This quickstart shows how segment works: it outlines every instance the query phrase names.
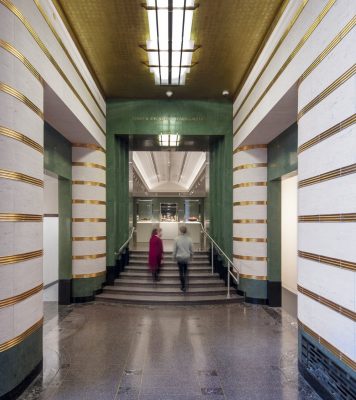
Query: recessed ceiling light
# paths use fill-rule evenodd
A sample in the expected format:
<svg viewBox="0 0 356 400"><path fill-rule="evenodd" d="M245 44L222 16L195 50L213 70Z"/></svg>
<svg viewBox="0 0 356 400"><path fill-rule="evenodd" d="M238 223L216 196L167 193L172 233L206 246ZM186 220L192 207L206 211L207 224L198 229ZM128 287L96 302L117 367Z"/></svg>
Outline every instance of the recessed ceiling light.
<svg viewBox="0 0 356 400"><path fill-rule="evenodd" d="M224 96L228 96L229 95L229 91L227 90L223 90L222 95Z"/></svg>
<svg viewBox="0 0 356 400"><path fill-rule="evenodd" d="M173 91L169 90L166 92L167 97L171 97L173 95Z"/></svg>

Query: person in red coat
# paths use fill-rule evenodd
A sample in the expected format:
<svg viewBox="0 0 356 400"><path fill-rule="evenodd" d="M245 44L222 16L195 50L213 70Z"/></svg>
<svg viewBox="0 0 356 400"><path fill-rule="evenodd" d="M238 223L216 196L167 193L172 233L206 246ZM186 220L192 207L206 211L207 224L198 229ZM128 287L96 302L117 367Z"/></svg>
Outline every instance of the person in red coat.
<svg viewBox="0 0 356 400"><path fill-rule="evenodd" d="M159 281L159 272L163 255L163 245L162 241L160 237L160 229L153 229L150 240L149 245L149 257L148 261L150 270L154 281Z"/></svg>

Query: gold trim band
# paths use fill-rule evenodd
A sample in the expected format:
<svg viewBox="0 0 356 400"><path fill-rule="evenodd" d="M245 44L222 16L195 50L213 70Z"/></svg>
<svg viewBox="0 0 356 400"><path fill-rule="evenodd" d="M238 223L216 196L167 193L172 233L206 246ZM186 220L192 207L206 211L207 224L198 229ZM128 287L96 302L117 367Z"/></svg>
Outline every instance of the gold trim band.
<svg viewBox="0 0 356 400"><path fill-rule="evenodd" d="M354 321L356 321L356 312L350 310L330 300L311 291L305 288L298 284L297 287L298 291L302 294L312 299L329 308L333 310Z"/></svg>
<svg viewBox="0 0 356 400"><path fill-rule="evenodd" d="M84 204L101 205L106 205L106 201L96 200L91 200L77 199L73 199L72 202L72 204Z"/></svg>
<svg viewBox="0 0 356 400"><path fill-rule="evenodd" d="M93 241L106 240L106 236L89 236L85 237L72 237L72 241Z"/></svg>
<svg viewBox="0 0 356 400"><path fill-rule="evenodd" d="M31 147L36 150L43 154L44 150L42 146L25 135L18 132L14 130L1 126L0 127L0 135L2 135L13 139L23 143L24 144Z"/></svg>
<svg viewBox="0 0 356 400"><path fill-rule="evenodd" d="M340 132L356 123L356 114L353 114L353 115L347 118L339 123L324 131L318 135L311 139L306 142L298 148L298 154L299 154L315 145L316 145L325 140Z"/></svg>
<svg viewBox="0 0 356 400"><path fill-rule="evenodd" d="M237 237L233 237L233 241L246 242L250 242L265 243L267 242L267 238L253 238Z"/></svg>
<svg viewBox="0 0 356 400"><path fill-rule="evenodd" d="M6 179L19 181L37 186L38 186L43 188L44 184L42 180L33 177L17 172L10 171L2 169L0 169L0 178Z"/></svg>
<svg viewBox="0 0 356 400"><path fill-rule="evenodd" d="M5 342L0 344L0 352L6 351L7 350L17 345L23 341L29 336L37 330L43 325L43 316L42 318L28 329L21 334L14 338Z"/></svg>
<svg viewBox="0 0 356 400"><path fill-rule="evenodd" d="M43 217L42 215L30 214L10 213L0 213L0 221L3 222L41 222L43 221Z"/></svg>
<svg viewBox="0 0 356 400"><path fill-rule="evenodd" d="M301 329L306 333L315 339L318 343L324 347L337 357L342 362L350 367L354 370L356 370L356 362L354 361L339 350L334 346L324 339L319 335L312 330L298 319L298 324L300 329Z"/></svg>
<svg viewBox="0 0 356 400"><path fill-rule="evenodd" d="M87 255L80 255L72 256L72 260L81 260L92 259L96 259L106 257L106 253L99 253L101 254Z"/></svg>
<svg viewBox="0 0 356 400"><path fill-rule="evenodd" d="M6 307L14 305L42 291L43 287L43 283L41 283L41 284L32 289L18 295L5 299L0 300L0 309Z"/></svg>
<svg viewBox="0 0 356 400"><path fill-rule="evenodd" d="M314 21L312 25L308 29L286 60L266 88L262 93L254 105L243 119L239 126L236 129L233 134L234 137L255 110L269 91L271 88L298 53L307 41L314 31L322 21L333 5L335 4L336 0L329 0L328 2L322 11Z"/></svg>
<svg viewBox="0 0 356 400"><path fill-rule="evenodd" d="M356 64L355 64L347 70L338 78L334 81L319 94L312 100L308 103L299 111L298 116L298 120L310 111L314 107L322 101L342 85L355 75L356 71Z"/></svg>
<svg viewBox="0 0 356 400"><path fill-rule="evenodd" d="M233 206L243 206L260 205L267 205L267 201L238 201L233 203Z"/></svg>
<svg viewBox="0 0 356 400"><path fill-rule="evenodd" d="M346 176L352 174L356 173L356 163L351 165L337 169L309 178L299 181L298 186L300 188L307 186L324 182L330 180Z"/></svg>
<svg viewBox="0 0 356 400"><path fill-rule="evenodd" d="M73 274L72 277L74 279L93 278L101 276L105 276L106 274L106 269L105 271L101 271L96 273L78 274Z"/></svg>
<svg viewBox="0 0 356 400"><path fill-rule="evenodd" d="M92 181L72 180L72 185L84 185L93 186L106 187L106 184L100 182Z"/></svg>
<svg viewBox="0 0 356 400"><path fill-rule="evenodd" d="M254 223L254 224L258 223L265 224L267 223L267 219L235 219L234 218L233 223Z"/></svg>
<svg viewBox="0 0 356 400"><path fill-rule="evenodd" d="M266 276L261 276L245 274L239 274L239 277L244 279L248 279L257 280L265 281L269 278Z"/></svg>
<svg viewBox="0 0 356 400"><path fill-rule="evenodd" d="M72 218L72 222L105 222L107 221L106 218Z"/></svg>
<svg viewBox="0 0 356 400"><path fill-rule="evenodd" d="M298 222L356 222L356 213L346 213L344 214L331 214L311 215L307 215L299 216L298 218Z"/></svg>
<svg viewBox="0 0 356 400"><path fill-rule="evenodd" d="M24 104L37 114L43 121L44 117L43 113L31 100L16 89L2 82L0 82L0 91L1 91L15 98ZM1 3L2 0L0 0Z"/></svg>
<svg viewBox="0 0 356 400"><path fill-rule="evenodd" d="M267 144L257 144L255 145L247 145L235 148L233 152L233 154L235 154L242 151L246 151L256 149L267 149Z"/></svg>
<svg viewBox="0 0 356 400"><path fill-rule="evenodd" d="M267 182L244 182L242 183L233 185L233 189L244 187L264 186L267 186Z"/></svg>
<svg viewBox="0 0 356 400"><path fill-rule="evenodd" d="M238 166L233 169L233 171L237 171L246 169L255 168L267 167L269 165L266 163L255 163L253 164L243 164Z"/></svg>
<svg viewBox="0 0 356 400"><path fill-rule="evenodd" d="M93 144L88 144L72 143L72 147L86 148L89 149L104 152L102 153L106 153L106 150L104 149L100 146Z"/></svg>
<svg viewBox="0 0 356 400"><path fill-rule="evenodd" d="M14 56L20 61L24 64L24 65L40 83L43 85L43 80L41 76L35 68L25 56L9 43L1 39L0 40L0 47L12 54Z"/></svg>
<svg viewBox="0 0 356 400"><path fill-rule="evenodd" d="M260 261L267 261L267 257L259 256L253 256L235 255L234 253L233 258L243 260Z"/></svg>
<svg viewBox="0 0 356 400"><path fill-rule="evenodd" d="M106 167L104 165L96 164L98 163L86 162L72 162L72 166L82 167L95 168L99 169L106 170Z"/></svg>
<svg viewBox="0 0 356 400"><path fill-rule="evenodd" d="M0 259L0 265L5 265L12 264L20 262L25 261L43 256L43 250L38 250L36 251L35 251L24 253L8 256L1 256Z"/></svg>
<svg viewBox="0 0 356 400"><path fill-rule="evenodd" d="M334 266L335 267L346 269L353 271L356 271L356 262L353 262L340 259L336 258L329 257L316 254L302 251L298 250L298 256L302 258L306 259L320 263Z"/></svg>

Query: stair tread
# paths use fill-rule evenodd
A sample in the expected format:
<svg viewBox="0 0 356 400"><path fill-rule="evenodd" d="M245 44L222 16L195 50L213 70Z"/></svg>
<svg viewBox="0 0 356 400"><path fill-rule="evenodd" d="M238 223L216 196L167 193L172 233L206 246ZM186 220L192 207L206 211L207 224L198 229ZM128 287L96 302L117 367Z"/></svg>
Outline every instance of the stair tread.
<svg viewBox="0 0 356 400"><path fill-rule="evenodd" d="M104 294L106 290L118 292L121 291L133 292L137 291L151 293L176 293L174 292L180 293L180 284L175 288L170 288L159 284L159 282L156 284L151 283L151 287L147 287L133 286L128 287L123 285L117 286L106 286L104 289ZM226 290L225 285L220 287L208 287L202 288L190 287L189 292L195 293L206 292L210 292L215 293L213 292L219 291Z"/></svg>
<svg viewBox="0 0 356 400"><path fill-rule="evenodd" d="M143 280L143 279L138 282L136 279L131 279L127 278L123 279L116 279L115 282L116 285L121 284L125 285L129 284L152 285L152 279L150 276L147 280ZM194 286L199 285L219 285L224 286L224 282L220 279L212 280L206 281L208 280L199 280L197 279L189 283L192 287L193 284ZM157 283L162 286L169 285L180 285L180 283L179 278L175 279L164 279Z"/></svg>

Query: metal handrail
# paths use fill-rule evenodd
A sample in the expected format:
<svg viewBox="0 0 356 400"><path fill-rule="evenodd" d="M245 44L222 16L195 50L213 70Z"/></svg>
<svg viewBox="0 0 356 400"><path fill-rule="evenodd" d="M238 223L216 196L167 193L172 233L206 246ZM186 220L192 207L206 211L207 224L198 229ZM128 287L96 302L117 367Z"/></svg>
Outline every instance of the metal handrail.
<svg viewBox="0 0 356 400"><path fill-rule="evenodd" d="M117 253L116 251L115 254L114 252L115 256L116 256L120 255L122 251L127 245L131 240L133 236L134 230L135 232L135 227L132 227L131 232L128 238L125 242L120 248Z"/></svg>
<svg viewBox="0 0 356 400"><path fill-rule="evenodd" d="M230 298L230 277L231 275L237 284L239 283L239 277L240 273L239 268L235 266L233 262L225 253L205 229L202 224L203 223L200 223L202 231L210 241L211 243L211 251L212 273L213 275L214 267L214 245L217 249L219 254L223 256L228 262L228 268L227 266L228 271L227 294L227 298ZM237 276L236 276L232 273L230 269L230 265L231 265L234 271L235 273L236 271Z"/></svg>

